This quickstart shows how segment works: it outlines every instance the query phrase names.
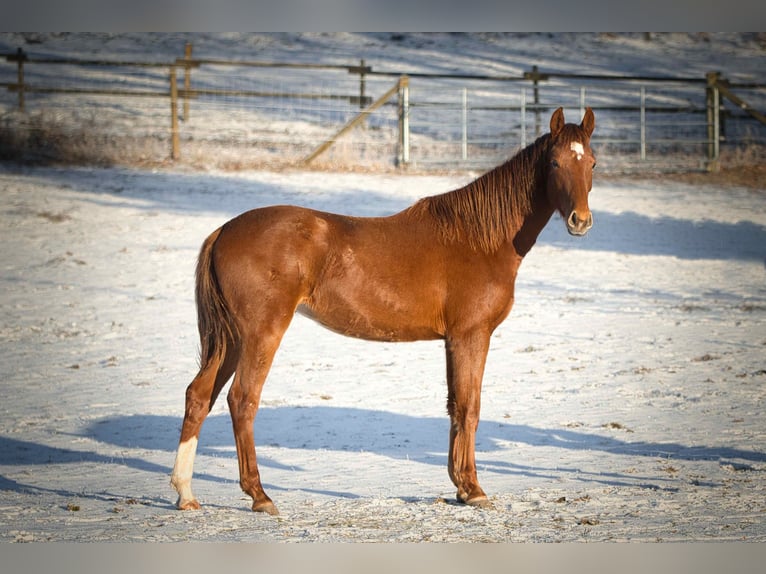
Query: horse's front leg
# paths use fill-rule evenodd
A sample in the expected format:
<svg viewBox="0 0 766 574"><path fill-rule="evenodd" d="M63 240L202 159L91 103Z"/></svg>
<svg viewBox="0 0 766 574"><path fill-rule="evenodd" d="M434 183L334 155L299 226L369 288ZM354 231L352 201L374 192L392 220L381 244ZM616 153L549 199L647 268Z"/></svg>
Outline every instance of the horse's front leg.
<svg viewBox="0 0 766 574"><path fill-rule="evenodd" d="M450 477L457 488L457 500L473 506L492 507L478 481L475 462L475 435L479 423L482 379L489 345L490 334L482 331L447 338L446 345L448 396L447 407L451 422L448 467Z"/></svg>

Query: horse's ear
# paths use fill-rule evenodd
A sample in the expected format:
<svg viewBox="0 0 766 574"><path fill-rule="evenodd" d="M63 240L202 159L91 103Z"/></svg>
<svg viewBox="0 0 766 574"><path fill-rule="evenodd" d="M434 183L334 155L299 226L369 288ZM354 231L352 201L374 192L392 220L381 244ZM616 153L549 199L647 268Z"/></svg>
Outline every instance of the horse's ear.
<svg viewBox="0 0 766 574"><path fill-rule="evenodd" d="M564 112L562 107L557 108L551 118L550 125L550 129L551 137L555 137L561 130L565 126Z"/></svg>
<svg viewBox="0 0 766 574"><path fill-rule="evenodd" d="M587 134L589 138L594 131L595 123L595 119L594 114L591 108L587 107L582 121L580 126Z"/></svg>

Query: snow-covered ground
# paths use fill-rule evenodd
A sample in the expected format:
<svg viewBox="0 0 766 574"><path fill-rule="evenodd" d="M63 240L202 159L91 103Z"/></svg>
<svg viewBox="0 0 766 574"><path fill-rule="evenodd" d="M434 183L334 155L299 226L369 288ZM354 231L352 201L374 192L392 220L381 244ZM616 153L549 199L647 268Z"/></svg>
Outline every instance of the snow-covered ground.
<svg viewBox="0 0 766 574"><path fill-rule="evenodd" d="M195 56L250 61L254 60L348 65L362 59L375 69L399 72L464 73L510 75L528 71L530 63L538 65L542 71L570 73L613 73L618 70L639 75L702 76L712 69L722 70L735 81L755 81L761 78L764 43L763 33L653 33L648 39L645 34L579 33L457 33L166 33L21 33L5 32L0 35L0 50L14 52L20 47L30 53L45 57L108 58L116 60L168 62L183 56L185 43L192 42Z"/></svg>
<svg viewBox="0 0 766 574"><path fill-rule="evenodd" d="M591 199L596 225L584 239L569 238L560 219L553 219L521 267L515 309L493 337L486 374L477 448L479 478L497 508L482 510L456 505L446 468L448 429L443 351L441 343L381 344L343 338L296 316L277 355L255 426L264 486L282 512L278 518L252 513L237 483L237 463L225 400L218 402L202 431L194 488L204 507L198 512L176 512L169 479L183 411L184 390L196 370L197 343L192 273L200 242L215 227L244 209L274 203L292 203L359 215L391 214L422 196L454 188L471 177L283 172L218 173L214 172L0 167L0 284L0 359L3 394L0 421L0 539L6 541L419 541L766 540L766 195L763 191L651 181L596 181Z"/></svg>

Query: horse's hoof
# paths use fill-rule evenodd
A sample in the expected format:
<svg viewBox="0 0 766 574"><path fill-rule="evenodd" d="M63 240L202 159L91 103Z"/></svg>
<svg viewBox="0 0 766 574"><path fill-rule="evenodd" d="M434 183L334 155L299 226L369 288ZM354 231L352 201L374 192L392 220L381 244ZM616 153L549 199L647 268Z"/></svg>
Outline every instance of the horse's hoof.
<svg viewBox="0 0 766 574"><path fill-rule="evenodd" d="M277 508L271 500L261 501L263 502L254 503L251 509L255 512L263 512L268 514L272 516L278 516L279 512Z"/></svg>
<svg viewBox="0 0 766 574"><path fill-rule="evenodd" d="M177 509L182 510L196 510L200 509L200 503L196 499L192 499L183 501L179 498L176 504Z"/></svg>
<svg viewBox="0 0 766 574"><path fill-rule="evenodd" d="M493 503L485 496L481 496L476 498L465 501L466 505L484 509L492 510L494 507Z"/></svg>

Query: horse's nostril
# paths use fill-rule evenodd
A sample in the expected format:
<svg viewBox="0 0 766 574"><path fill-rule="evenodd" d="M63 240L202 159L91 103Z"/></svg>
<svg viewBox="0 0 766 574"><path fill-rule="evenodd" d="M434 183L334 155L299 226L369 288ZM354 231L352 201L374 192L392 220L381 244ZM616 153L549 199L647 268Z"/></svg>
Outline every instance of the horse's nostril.
<svg viewBox="0 0 766 574"><path fill-rule="evenodd" d="M592 213L588 210L587 216L583 218L577 214L577 212L573 210L567 220L566 225L571 235L583 235L593 226L593 218Z"/></svg>

